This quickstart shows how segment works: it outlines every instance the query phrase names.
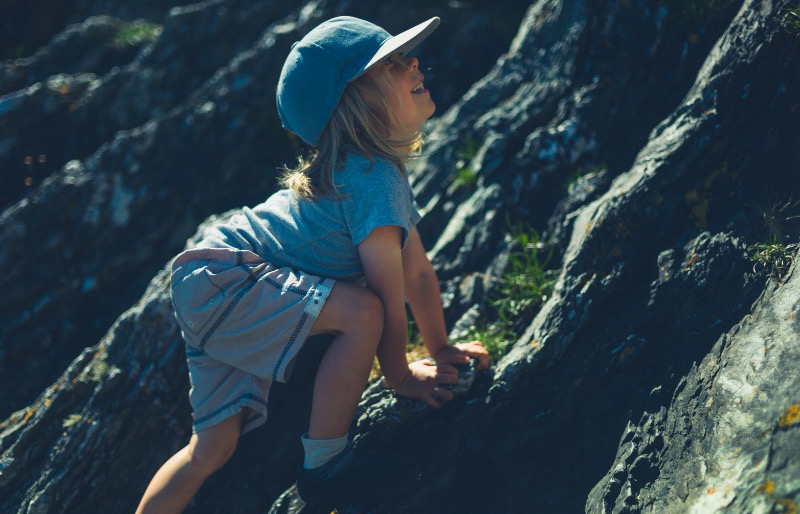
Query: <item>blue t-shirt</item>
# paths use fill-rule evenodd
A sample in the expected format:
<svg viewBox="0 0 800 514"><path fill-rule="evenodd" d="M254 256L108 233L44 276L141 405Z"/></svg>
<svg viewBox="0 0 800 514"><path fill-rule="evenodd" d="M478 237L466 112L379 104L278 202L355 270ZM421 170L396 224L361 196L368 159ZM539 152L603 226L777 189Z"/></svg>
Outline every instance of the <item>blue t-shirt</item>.
<svg viewBox="0 0 800 514"><path fill-rule="evenodd" d="M372 164L365 157L349 154L341 170L335 172L334 177L339 193L346 196L340 199L323 197L312 200L303 199L288 189L278 191L261 204L251 209L246 207L226 224L217 225L199 246L207 248L230 248L250 250L276 266L286 266L319 276L358 282L364 274L357 247L377 226L398 226L403 228L402 247L406 245L411 229L421 218L404 168L401 172L391 161L375 158Z"/></svg>

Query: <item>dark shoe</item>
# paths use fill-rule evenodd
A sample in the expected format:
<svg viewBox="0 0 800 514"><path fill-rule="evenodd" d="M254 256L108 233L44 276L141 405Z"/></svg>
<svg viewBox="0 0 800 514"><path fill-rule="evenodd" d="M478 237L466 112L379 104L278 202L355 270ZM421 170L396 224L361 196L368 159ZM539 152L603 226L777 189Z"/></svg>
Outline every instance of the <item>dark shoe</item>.
<svg viewBox="0 0 800 514"><path fill-rule="evenodd" d="M345 450L323 466L310 470L304 469L301 463L298 471L297 486L300 497L307 503L331 503L372 498L390 497L400 493L411 491L420 479L420 471L416 460L406 454L395 451L368 449L354 449L349 445Z"/></svg>

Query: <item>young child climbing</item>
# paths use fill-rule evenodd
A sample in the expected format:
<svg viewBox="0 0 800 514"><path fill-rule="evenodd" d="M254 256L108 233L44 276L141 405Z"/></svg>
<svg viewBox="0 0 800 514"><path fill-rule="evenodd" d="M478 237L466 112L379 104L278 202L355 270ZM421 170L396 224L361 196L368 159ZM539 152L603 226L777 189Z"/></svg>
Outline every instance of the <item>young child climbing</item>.
<svg viewBox="0 0 800 514"><path fill-rule="evenodd" d="M454 396L444 385L457 382L457 366L478 358L480 368L488 367L488 352L477 342L450 346L446 332L438 280L414 225L420 220L404 165L419 145L423 124L436 110L415 57L405 55L436 28L440 20L435 17L396 36L369 22L351 17L337 17L322 23L293 46L283 66L275 96L282 125L317 150L311 159L283 175L282 189L261 204L214 228L201 243L177 256L172 263L172 297L177 320L186 342L194 422L191 440L156 472L136 512L181 512L208 476L230 459L240 435L266 422L268 392L273 381L287 381L295 357L310 335L335 333L316 374L308 432L300 438L306 454L298 472L298 489L304 500L318 503L392 493L416 480L413 461L399 453L352 449L347 435L376 354L386 383L399 394L439 407ZM405 348L407 335L406 300L433 361L407 362Z"/></svg>

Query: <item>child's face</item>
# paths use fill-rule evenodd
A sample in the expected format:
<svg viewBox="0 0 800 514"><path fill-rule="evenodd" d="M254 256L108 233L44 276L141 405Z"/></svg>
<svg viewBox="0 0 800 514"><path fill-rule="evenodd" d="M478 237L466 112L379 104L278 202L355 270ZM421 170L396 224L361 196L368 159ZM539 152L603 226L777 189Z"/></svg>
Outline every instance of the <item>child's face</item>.
<svg viewBox="0 0 800 514"><path fill-rule="evenodd" d="M418 70L418 61L416 57L407 57L398 54L394 54L374 68L387 71L393 82L386 92L388 98L398 125L397 129L400 133L392 135L402 139L411 137L421 129L427 119L431 117L435 111L435 104L431 99L429 91L424 88L424 75Z"/></svg>

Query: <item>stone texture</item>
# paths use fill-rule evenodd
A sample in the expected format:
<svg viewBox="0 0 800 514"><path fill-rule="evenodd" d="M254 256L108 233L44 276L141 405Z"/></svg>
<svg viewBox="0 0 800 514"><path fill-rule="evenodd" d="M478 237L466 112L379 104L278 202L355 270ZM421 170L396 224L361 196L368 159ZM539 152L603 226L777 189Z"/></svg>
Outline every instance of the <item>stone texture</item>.
<svg viewBox="0 0 800 514"><path fill-rule="evenodd" d="M16 0L9 0L0 4L0 60L30 57L55 37L68 30L69 25L82 23L95 16L109 16L127 20L148 20L154 22L160 21L172 7L195 3L189 0L146 0L139 2L120 2L113 0L81 0L77 1L59 0L38 1Z"/></svg>
<svg viewBox="0 0 800 514"><path fill-rule="evenodd" d="M442 281L447 322L454 340L472 327L497 321L491 301L510 258L509 225L535 227L554 251L555 290L514 320L512 350L487 372L467 374L456 399L438 411L400 398L374 383L365 392L351 431L356 445L392 446L418 455L428 480L408 497L335 506L340 513L461 512L788 512L800 499L797 464L798 271L774 278L749 257L758 242L800 242L797 163L800 159L800 37L782 24L789 2L764 0L718 2L536 1L527 8L512 43L496 53L496 63L430 125L425 154L411 164L413 185L425 216L419 228ZM231 189L258 151L256 133L227 127L237 112L246 123L262 123L245 108L262 92L249 82L236 94L235 81L269 76L267 60L320 13L397 14L388 7L368 7L317 3L272 27L183 100L62 169L0 216L0 261L13 277L31 276L34 264L21 258L43 240L86 260L81 248L95 247L100 271L42 270L51 282L31 291L15 278L2 285L19 301L3 305L3 335L4 362L22 366L39 347L11 344L31 333L53 338L47 319L74 320L68 280L110 291L134 263L150 281L145 293L31 405L17 410L0 427L0 510L12 512L106 511L131 510L153 472L188 436L189 422L182 348L166 297L164 265L202 219L206 219L189 245L217 218L207 215L245 204L243 197L221 189L212 169L227 170L222 182ZM243 439L235 458L203 487L188 512L330 513L330 506L305 506L292 487L309 406L309 384L325 343L314 341L292 383L277 389L269 424ZM191 169L198 182L187 190L163 177L163 169ZM240 150L222 157L210 149L219 133L232 134ZM220 5L211 2L184 12L205 21ZM147 228L119 231L126 214ZM250 194L263 195L270 187L249 185ZM176 145L168 150L156 143L168 136ZM113 253L135 241L137 252ZM55 210L65 232L52 229ZM263 121L258 135L278 130ZM465 59L457 50L438 59ZM41 332L22 332L23 320ZM78 87L95 79L72 77Z"/></svg>
<svg viewBox="0 0 800 514"><path fill-rule="evenodd" d="M798 376L792 367L800 355L797 343L800 332L797 317L800 312L800 278L796 265L781 283L771 281L746 317L718 340L707 354L679 383L669 404L643 414L638 422L631 422L624 430L612 470L592 491L587 502L586 511L598 512L794 512L800 492L800 469L794 456L800 451L800 433L797 428L800 412L797 402Z"/></svg>

